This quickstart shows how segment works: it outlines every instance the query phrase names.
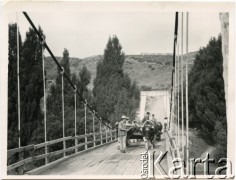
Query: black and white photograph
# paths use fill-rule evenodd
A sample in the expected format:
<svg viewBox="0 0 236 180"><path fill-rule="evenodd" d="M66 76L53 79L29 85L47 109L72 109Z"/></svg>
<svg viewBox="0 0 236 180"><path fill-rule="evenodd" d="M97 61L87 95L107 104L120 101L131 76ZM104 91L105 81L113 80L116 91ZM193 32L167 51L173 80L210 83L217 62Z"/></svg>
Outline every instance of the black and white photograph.
<svg viewBox="0 0 236 180"><path fill-rule="evenodd" d="M235 4L230 2L194 2L121 2L117 1L75 2L19 2L7 2L2 8L4 12L4 55L1 59L1 112L2 120L1 147L3 174L5 178L63 178L118 179L211 178L234 178L235 139L234 134L234 91L234 69L235 65L234 48L234 18Z"/></svg>

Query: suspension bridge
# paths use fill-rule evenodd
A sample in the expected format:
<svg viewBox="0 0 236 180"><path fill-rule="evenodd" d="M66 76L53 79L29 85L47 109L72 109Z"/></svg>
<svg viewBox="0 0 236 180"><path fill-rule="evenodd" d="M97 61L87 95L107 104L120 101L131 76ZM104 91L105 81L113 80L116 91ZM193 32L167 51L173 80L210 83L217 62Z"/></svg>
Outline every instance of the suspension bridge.
<svg viewBox="0 0 236 180"><path fill-rule="evenodd" d="M126 153L121 153L117 148L117 130L101 118L87 102L87 101L79 92L76 86L65 72L63 68L60 64L26 12L22 12L37 35L42 45L42 62L43 72L45 72L43 50L46 49L61 72L62 94L61 93L62 104L63 137L58 139L48 141L46 129L47 129L45 79L45 73L43 73L44 105L44 142L39 144L33 144L25 146L21 146L21 137L19 136L17 148L7 150L7 154L8 160L13 156L19 155L18 161L13 163L8 162L7 167L8 174L18 169L18 174L37 175L127 175L140 177L141 162L140 161L140 153L145 150L145 145L143 141L134 141L127 149ZM162 137L154 149L149 150L152 154L155 150L156 154L167 151L169 152L162 162L162 167L166 173L173 166L172 161L175 157L187 159L189 155L188 148L188 104L184 107L183 103L183 97L188 103L188 84L184 87L183 85L184 73L187 83L188 77L188 64L187 57L184 61L183 54L183 33L184 13L181 13L181 19L176 11L175 18L174 44L172 76L172 88L164 91L146 92L141 92L140 113L140 119L144 115L146 99L147 96L152 96L156 98L151 107L151 111L155 113L157 117L167 117L167 131L163 132ZM64 91L65 85L64 81L70 82L67 84L74 89L75 113L70 116L74 116L75 124L74 122L75 136L65 136L64 97ZM77 134L77 128L76 102L78 98L84 103L84 116L85 132L82 136ZM20 80L19 71L19 45L17 46L18 98L18 131L20 132L21 128L20 107L20 94L19 85ZM27 170L27 164L43 159L45 160L44 164L31 170ZM86 125L88 121L87 116L88 112L92 114L92 119L93 131L89 133L86 130ZM188 13L186 13L186 54L188 54ZM58 143L64 143L61 150L52 151L50 147ZM186 109L186 129L185 131L182 123L182 129L179 123L184 121L184 108ZM74 141L74 145L69 147L67 145L67 141ZM181 32L181 37L179 42L178 28ZM161 174L155 168L153 170L155 174ZM186 98L183 94L183 89L186 88ZM182 26L179 29L178 24L179 18ZM56 160L52 157L62 155ZM17 42L19 43L19 35L17 35ZM95 121L99 122L97 128ZM181 48L181 55L178 53ZM17 33L19 32L17 23ZM179 114L182 113L181 120ZM184 63L186 72L184 72ZM182 94L179 98L180 91ZM179 106L182 107L180 112Z"/></svg>

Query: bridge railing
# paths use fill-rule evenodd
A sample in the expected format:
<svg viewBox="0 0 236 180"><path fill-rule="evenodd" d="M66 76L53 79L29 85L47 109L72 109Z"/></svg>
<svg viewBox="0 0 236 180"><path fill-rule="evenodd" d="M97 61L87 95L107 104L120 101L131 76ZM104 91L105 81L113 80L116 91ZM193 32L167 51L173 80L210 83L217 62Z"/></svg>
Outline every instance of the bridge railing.
<svg viewBox="0 0 236 180"><path fill-rule="evenodd" d="M38 144L34 145L23 146L19 148L12 149L7 151L7 155L8 159L9 159L16 154L19 153L21 157L19 161L12 164L8 164L7 169L8 172L16 169L17 168L22 168L21 171L25 172L24 167L25 165L32 162L35 162L42 159L47 158L47 162L51 163L50 159L55 156L58 155L68 152L72 152L71 154L66 156L70 156L77 153L82 151L86 151L99 146L104 145L108 143L116 141L117 137L116 132L116 130L111 130L109 131L101 132L82 135L76 136L70 136L53 140ZM65 141L69 141L70 140L75 140L78 142L78 140L82 140L83 142L81 143L75 143L75 145L70 147L67 147L64 149L53 151L49 151L49 146L52 145ZM47 153L36 155L35 156L37 150L42 148L46 148L48 149ZM23 158L25 157L25 153L29 153L30 154L27 158ZM64 159L64 156L60 157ZM81 151L81 147L83 147L82 149ZM42 166L44 165L46 164L42 164ZM88 138L91 137L90 139Z"/></svg>
<svg viewBox="0 0 236 180"><path fill-rule="evenodd" d="M180 158L180 153L179 149L176 144L175 139L175 138L170 136L169 132L168 131L166 132L167 136L167 140L169 144L169 150L171 153L172 159L176 158Z"/></svg>
<svg viewBox="0 0 236 180"><path fill-rule="evenodd" d="M63 67L56 58L48 46L44 38L38 30L26 12L23 12L24 15L37 35L41 44L42 65L43 81L43 106L42 110L44 114L44 132L43 134L44 138L44 142L40 144L33 144L25 146L21 146L21 118L20 111L21 113L20 90L20 78L19 67L20 63L19 54L20 56L19 47L19 36L18 23L17 26L17 71L18 83L17 87L18 91L18 134L19 132L18 141L18 148L11 149L7 151L8 155L7 166L7 170L8 174L24 174L26 171L34 169L41 166L49 164L55 160L64 158L82 151L86 151L92 148L96 147L100 145L106 144L117 139L115 130L111 130L113 129L107 120L103 120L95 110L96 108L91 106L87 101L82 93L77 89L76 84L72 82L70 75L65 72ZM47 107L46 78L45 68L44 61L44 50L46 49L52 58L55 63L61 74L61 82L62 124L62 138L51 140L47 135L47 126L48 122L47 117ZM67 136L65 132L66 128L65 124L66 120L65 115L65 86L70 86L74 93L74 133L70 134L73 136ZM81 127L78 127L77 108L78 102L84 104L84 131L78 133L84 133L84 135L79 135L77 134ZM88 112L92 114L92 119L88 116ZM91 121L92 127L87 124ZM67 84L63 82L67 80ZM93 132L89 134L87 131ZM28 142L23 144L31 143ZM95 121L100 123L95 123ZM94 127L100 125L96 128ZM95 129L100 129L98 131Z"/></svg>

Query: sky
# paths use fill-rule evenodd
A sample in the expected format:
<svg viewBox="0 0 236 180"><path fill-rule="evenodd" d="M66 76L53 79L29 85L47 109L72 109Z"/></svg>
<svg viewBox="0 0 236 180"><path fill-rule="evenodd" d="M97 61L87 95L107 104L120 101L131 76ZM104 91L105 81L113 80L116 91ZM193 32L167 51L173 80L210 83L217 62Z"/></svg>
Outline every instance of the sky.
<svg viewBox="0 0 236 180"><path fill-rule="evenodd" d="M87 12L60 12L52 13L48 12L44 13L29 12L28 14L36 26L40 25L42 28L46 37L46 42L55 56L62 56L64 48L68 48L71 57L83 58L96 55L103 54L109 37L110 36L116 35L120 41L124 52L128 55L132 54L151 53L173 53L174 22L175 18L175 12L93 12L95 13ZM219 13L212 12L210 13L198 12L190 13L189 14L189 52L196 51L201 47L205 47L211 37L217 37L220 32L220 24ZM18 13L18 21L21 35L24 41L26 31L28 31L30 25L22 13ZM10 13L8 17L9 23L16 22L17 13ZM185 14L184 15L184 50L185 48L185 31L186 27Z"/></svg>

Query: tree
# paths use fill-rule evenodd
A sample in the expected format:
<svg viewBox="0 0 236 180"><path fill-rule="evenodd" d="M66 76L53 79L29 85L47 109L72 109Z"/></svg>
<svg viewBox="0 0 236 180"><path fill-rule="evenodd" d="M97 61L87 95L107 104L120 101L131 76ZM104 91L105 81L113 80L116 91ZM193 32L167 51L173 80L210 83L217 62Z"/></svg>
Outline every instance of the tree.
<svg viewBox="0 0 236 180"><path fill-rule="evenodd" d="M77 87L79 88L79 92L83 95L85 95L84 92L85 94L88 90L87 87L90 82L91 78L91 74L88 70L86 66L84 65L80 72L79 73L79 79Z"/></svg>
<svg viewBox="0 0 236 180"><path fill-rule="evenodd" d="M227 139L227 130L226 111L224 90L223 71L223 60L221 48L221 35L217 38L219 39L213 38L210 40L208 45L204 48L200 49L199 53L196 57L193 68L189 74L189 103L190 121L191 125L196 127L200 130L202 137L216 145L218 147L217 152L217 156L222 156L226 157Z"/></svg>
<svg viewBox="0 0 236 180"><path fill-rule="evenodd" d="M48 136L49 140L56 139L62 137L62 96L61 98L62 93L61 88L62 90L62 75L60 70L58 69L56 80L56 84L50 87L50 94L47 99L47 103L48 113L47 115L48 119L48 130ZM86 96L86 100L87 99L91 100L91 93L89 93L87 86L89 83L91 78L91 74L88 70L86 66L83 66L79 73L78 78L74 72L71 76L69 51L66 49L64 49L63 56L61 63L61 65L64 69L64 70L68 77L71 77L72 82L77 86L79 92L82 96ZM74 89L68 82L64 77L64 96L65 130L65 136L73 136L75 131L74 126L75 121L74 117L75 111L74 107L75 103L74 98ZM84 134L84 105L78 95L77 97L77 134ZM87 113L88 122L87 127L87 132L91 132L92 128L91 123L92 118L91 113ZM57 149L62 147L59 145L57 145L54 150L59 150ZM55 124L57 127L56 129L54 128Z"/></svg>
<svg viewBox="0 0 236 180"><path fill-rule="evenodd" d="M57 130L50 131L48 135L49 140L56 139L62 137L63 133L62 128L62 73L60 69L58 68L56 80L56 84L51 86L50 89L50 96L48 96L47 101L48 114L47 115L49 120L48 125L48 129L53 129L53 126L57 125ZM71 115L72 114L70 107L74 105L74 96L73 89L69 84L69 83L65 77L64 79L64 98L65 126L66 127L65 135L70 134L71 130L70 128L66 128L71 125L72 120ZM69 51L66 49L64 49L62 58L61 65L64 69L64 73L66 73L69 78L71 77ZM72 81L77 81L77 78L72 76Z"/></svg>
<svg viewBox="0 0 236 180"><path fill-rule="evenodd" d="M9 24L8 27L8 62L9 60L8 67L8 142L8 149L14 148L18 146L18 105L17 98L18 100L17 87L17 25L15 24ZM20 58L22 58L22 53L21 55L22 49L22 45L21 36L19 32L19 40Z"/></svg>
<svg viewBox="0 0 236 180"><path fill-rule="evenodd" d="M42 74L43 76L42 69L42 48L41 43L37 35L30 27L28 32L26 32L26 38L23 44L22 49L22 57L20 63L20 81L21 103L21 145L25 145L42 142L43 139L42 134L42 130L43 126L42 122L42 113L40 105L41 98L43 97L43 79ZM44 36L41 28L39 26L39 32Z"/></svg>
<svg viewBox="0 0 236 180"><path fill-rule="evenodd" d="M60 63L64 70L64 74L65 73L69 76L67 77L71 77L70 66L69 55L69 51L65 48L63 52L63 55L61 63ZM57 73L56 83L58 86L58 88L61 88L62 78L61 80L62 74L61 70L62 69L58 68ZM71 86L68 86L69 84L67 80L64 80L64 84L65 86L63 87L68 88ZM67 89L64 91L68 91L68 89Z"/></svg>
<svg viewBox="0 0 236 180"><path fill-rule="evenodd" d="M139 101L139 90L135 82L133 85L128 75L123 73L123 65L125 60L125 56L123 52L122 53L122 48L117 37L113 35L113 38L109 38L104 53L104 59L97 64L97 68L96 77L94 80L94 87L93 91L94 99L94 103L97 108L98 113L102 118L102 119L106 121L110 121L114 127L115 122L120 119L121 114L125 111L127 111L127 115L134 119L135 114L130 112L136 111L137 105L139 103L134 103L134 100ZM131 105L133 101L133 106Z"/></svg>
<svg viewBox="0 0 236 180"><path fill-rule="evenodd" d="M70 72L70 68L69 55L69 51L65 48L63 52L63 58L61 64L64 69L65 72L69 77L71 73Z"/></svg>

